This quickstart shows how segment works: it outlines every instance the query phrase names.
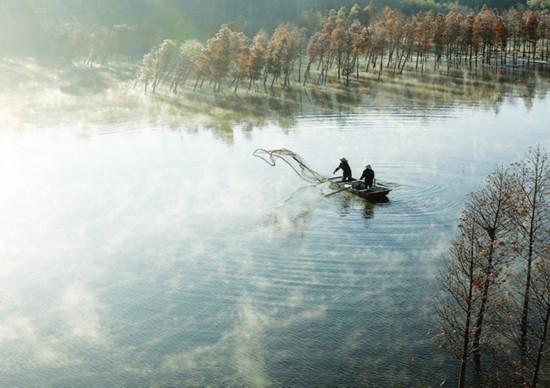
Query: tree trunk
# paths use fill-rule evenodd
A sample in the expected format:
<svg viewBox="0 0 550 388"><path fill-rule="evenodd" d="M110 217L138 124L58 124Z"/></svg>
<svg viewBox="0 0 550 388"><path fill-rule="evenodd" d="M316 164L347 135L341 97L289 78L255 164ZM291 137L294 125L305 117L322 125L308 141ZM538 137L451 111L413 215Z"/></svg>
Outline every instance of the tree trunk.
<svg viewBox="0 0 550 388"><path fill-rule="evenodd" d="M464 327L464 332L463 347L460 360L461 364L458 387L463 388L465 387L466 373L468 359L469 347L470 336L471 314L472 310L473 288L473 279L470 279L467 301L467 315ZM470 276L472 276L474 272L474 260L472 256L470 259ZM472 235L475 233L472 229ZM473 236L472 239L473 242Z"/></svg>
<svg viewBox="0 0 550 388"><path fill-rule="evenodd" d="M496 243L495 238L495 228L488 230L490 238L490 244L491 244L487 260L488 260L487 270L484 275L486 277L484 281L480 307L474 329L474 335L472 348L473 352L475 368L477 372L482 373L481 354L481 339L483 328L484 318L487 306L489 294L489 289L492 283L492 278L494 274L493 262L494 248ZM498 219L498 212L496 216Z"/></svg>
<svg viewBox="0 0 550 388"><path fill-rule="evenodd" d="M535 388L537 387L539 375L542 359L544 353L545 343L547 337L550 318L550 306L546 305L546 314L543 323L543 332L539 344L537 352L537 357L533 374L533 377L531 383L531 387Z"/></svg>

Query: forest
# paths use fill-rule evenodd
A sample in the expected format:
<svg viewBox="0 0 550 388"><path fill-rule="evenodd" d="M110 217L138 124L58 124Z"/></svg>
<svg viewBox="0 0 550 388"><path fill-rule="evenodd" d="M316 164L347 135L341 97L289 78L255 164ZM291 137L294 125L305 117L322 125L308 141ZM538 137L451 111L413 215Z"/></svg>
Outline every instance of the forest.
<svg viewBox="0 0 550 388"><path fill-rule="evenodd" d="M119 0L115 2L107 0L0 0L0 57L23 56L55 58L60 62L66 62L83 55L103 50L109 53L121 53L139 58L150 48L168 38L181 42L193 38L204 41L213 36L222 24L226 24L236 31L252 36L262 29L271 34L282 22L293 22L300 28L312 29L311 22L319 14L326 16L331 9L352 8L357 0L302 0L297 2L288 0L210 0L206 1L190 0ZM549 0L376 0L372 3L380 10L387 6L409 16L428 11L445 14L452 11L479 12L484 5L502 12L512 7L537 10L546 9L550 6ZM363 8L369 4L366 0L358 3ZM126 36L127 40L121 40L121 35ZM106 39L111 41L107 48Z"/></svg>
<svg viewBox="0 0 550 388"><path fill-rule="evenodd" d="M114 61L142 62L136 75L136 87L140 84L145 92L163 87L175 93L184 85L194 88L211 85L214 90L225 88L268 91L303 84L324 84L333 80L347 85L364 82L366 78L379 78L384 74L398 75L407 70L420 71L485 66L496 68L527 68L534 64L547 67L550 50L550 17L544 1L511 2L502 0L491 9L488 2L462 1L366 1L360 5L354 2L322 0L310 0L287 6L282 2L269 2L212 0L207 8L196 0L168 1L143 0L135 1L120 1L108 6L102 1L27 0L19 2L5 0L0 3L3 33L0 37L0 51L4 57L31 57L61 66L79 63L92 67ZM338 2L339 8L330 8Z"/></svg>
<svg viewBox="0 0 550 388"><path fill-rule="evenodd" d="M294 23L281 23L270 36L263 28L251 38L224 25L204 44L196 39L189 39L180 43L167 38L158 46L152 48L144 57L136 79L136 86L141 83L146 91L155 92L159 86L165 85L174 93L189 80L193 80L195 89L207 83L216 91L222 90L222 85L231 85L236 93L242 81L246 82L248 89L271 91L276 87L287 88L297 81L305 86L309 83L326 84L329 79L349 85L353 82L361 83L367 73L380 78L383 72L400 75L406 68L418 71L484 66L526 68L536 64L548 68L550 48L550 14L546 11L512 8L502 12L484 6L478 13L454 11L444 14L430 11L408 16L387 6L381 12L371 1L365 8L355 5L351 8L330 9L325 18L318 13L310 24L311 28L301 28Z"/></svg>

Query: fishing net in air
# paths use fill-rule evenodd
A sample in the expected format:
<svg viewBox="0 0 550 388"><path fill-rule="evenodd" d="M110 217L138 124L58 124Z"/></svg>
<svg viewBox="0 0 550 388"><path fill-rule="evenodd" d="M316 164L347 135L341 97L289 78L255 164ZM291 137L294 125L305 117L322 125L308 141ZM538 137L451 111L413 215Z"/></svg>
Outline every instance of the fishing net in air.
<svg viewBox="0 0 550 388"><path fill-rule="evenodd" d="M298 175L303 180L312 183L322 183L327 181L327 178L321 175L311 168L300 155L290 150L282 148L284 149L269 150L257 149L252 155L262 159L272 166L276 165L277 160L281 159L291 167Z"/></svg>

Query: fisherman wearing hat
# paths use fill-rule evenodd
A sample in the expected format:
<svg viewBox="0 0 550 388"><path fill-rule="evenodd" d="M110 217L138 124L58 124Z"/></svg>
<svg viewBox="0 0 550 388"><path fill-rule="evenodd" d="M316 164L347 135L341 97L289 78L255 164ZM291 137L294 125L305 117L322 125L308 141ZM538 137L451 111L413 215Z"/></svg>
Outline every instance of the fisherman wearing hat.
<svg viewBox="0 0 550 388"><path fill-rule="evenodd" d="M339 166L334 170L333 174L335 174L340 168L343 172L343 176L342 181L351 181L353 180L352 175L351 167L350 167L346 158L342 158L341 157Z"/></svg>
<svg viewBox="0 0 550 388"><path fill-rule="evenodd" d="M365 167L365 169L362 174L360 180L364 180L368 188L372 188L374 182L375 174L370 164Z"/></svg>

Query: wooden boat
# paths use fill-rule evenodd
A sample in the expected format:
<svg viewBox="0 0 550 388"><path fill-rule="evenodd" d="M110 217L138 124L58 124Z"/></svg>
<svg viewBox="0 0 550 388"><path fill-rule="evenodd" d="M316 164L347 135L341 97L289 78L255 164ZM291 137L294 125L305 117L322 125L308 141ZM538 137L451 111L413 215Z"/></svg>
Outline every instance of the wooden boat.
<svg viewBox="0 0 550 388"><path fill-rule="evenodd" d="M372 188L365 188L366 186L364 182L354 179L351 181L342 182L340 177L338 177L329 179L331 187L338 190L325 196L333 195L337 193L346 191L354 194L366 199L373 201L382 201L387 200L387 196L392 190L388 187L375 183Z"/></svg>

